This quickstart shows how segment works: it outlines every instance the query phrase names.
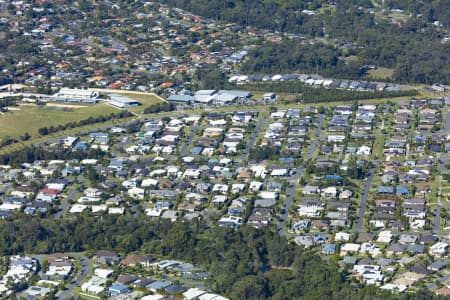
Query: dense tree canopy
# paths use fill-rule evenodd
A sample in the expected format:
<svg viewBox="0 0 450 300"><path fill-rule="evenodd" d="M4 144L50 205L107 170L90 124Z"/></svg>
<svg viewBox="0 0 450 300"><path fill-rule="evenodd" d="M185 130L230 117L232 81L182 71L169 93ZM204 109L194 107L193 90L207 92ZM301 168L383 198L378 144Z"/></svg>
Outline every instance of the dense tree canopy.
<svg viewBox="0 0 450 300"><path fill-rule="evenodd" d="M322 22L319 18L315 18L299 13L304 9L312 9L321 7L322 0L307 1L289 0L274 0L266 1L260 0L256 1L244 0L230 0L226 1L218 0L166 0L165 3L177 7L189 10L204 17L224 21L237 23L241 25L285 32L300 32L314 36L318 36L322 35Z"/></svg>
<svg viewBox="0 0 450 300"><path fill-rule="evenodd" d="M332 46L319 44L315 45L303 45L294 41L285 41L281 43L269 43L250 52L248 57L240 70L244 73L261 73L265 74L280 73L288 71L294 71L309 74L313 74L318 73L325 76L344 78L358 78L364 74L361 63L346 63L338 58L342 55L340 50Z"/></svg>
<svg viewBox="0 0 450 300"><path fill-rule="evenodd" d="M246 226L238 230L215 227L206 227L204 223L197 222L191 223L172 222L165 220L153 221L142 215L136 217L132 215L94 217L86 215L71 218L65 218L61 220L30 218L26 216L19 216L10 220L0 220L0 254L5 255L20 253L50 253L64 251L77 251L107 249L113 249L123 254L136 251L140 251L156 255L189 261L213 274L212 288L216 292L224 294L234 299L424 299L433 299L431 293L423 291L405 296L392 296L387 293L383 294L375 288L349 284L334 260L323 260L311 250L302 250L270 230L258 230Z"/></svg>

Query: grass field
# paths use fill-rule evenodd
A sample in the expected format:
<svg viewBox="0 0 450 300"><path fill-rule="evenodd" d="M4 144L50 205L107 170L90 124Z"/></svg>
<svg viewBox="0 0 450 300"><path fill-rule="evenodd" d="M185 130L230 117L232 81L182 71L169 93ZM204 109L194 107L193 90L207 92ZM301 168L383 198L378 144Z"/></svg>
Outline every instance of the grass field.
<svg viewBox="0 0 450 300"><path fill-rule="evenodd" d="M47 126L55 126L92 117L97 117L102 115L106 115L119 112L119 110L111 106L104 104L97 104L99 105L85 106L75 106L72 108L64 110L60 107L55 107L53 110L50 105L44 109L36 106L21 106L20 110L7 112L3 115L0 115L0 138L7 136L14 138L18 138L27 132L34 137L38 135L38 129Z"/></svg>
<svg viewBox="0 0 450 300"><path fill-rule="evenodd" d="M394 73L394 69L386 68L379 67L379 68L368 71L370 77L380 79L386 79L392 77L393 73Z"/></svg>
<svg viewBox="0 0 450 300"><path fill-rule="evenodd" d="M374 158L374 159L383 157L383 151L384 147L385 137L381 132L375 132L375 140L373 144L373 147L371 157Z"/></svg>
<svg viewBox="0 0 450 300"><path fill-rule="evenodd" d="M140 113L142 112L148 107L154 104L158 103L162 103L161 99L154 95L150 94L146 95L135 94L131 95L125 95L128 97L135 100L139 101L142 105L137 107L131 108L129 110L136 113Z"/></svg>
<svg viewBox="0 0 450 300"><path fill-rule="evenodd" d="M297 95L294 93L276 93L279 101L280 103L284 100L290 100L295 99ZM251 98L258 100L260 100L264 97L262 96L268 92L258 91L250 91L250 93L254 96Z"/></svg>

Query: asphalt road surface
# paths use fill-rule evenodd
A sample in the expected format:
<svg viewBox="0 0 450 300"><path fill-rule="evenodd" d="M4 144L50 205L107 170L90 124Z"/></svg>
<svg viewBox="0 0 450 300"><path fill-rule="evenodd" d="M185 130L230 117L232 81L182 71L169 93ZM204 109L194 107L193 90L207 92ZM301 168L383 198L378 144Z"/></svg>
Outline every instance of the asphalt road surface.
<svg viewBox="0 0 450 300"><path fill-rule="evenodd" d="M190 133L186 141L182 146L182 147L179 152L179 157L181 157L185 156L189 146L190 145L197 134L197 129L198 131L201 127L199 125L195 125L190 128Z"/></svg>
<svg viewBox="0 0 450 300"><path fill-rule="evenodd" d="M57 294L57 299L67 299L73 296L74 294L74 290L77 286L81 286L82 282L92 273L92 268L87 257L80 253L70 253L70 256L74 257L79 259L81 263L81 270L79 270L78 274L75 275L75 277L70 284L70 286L66 289Z"/></svg>
<svg viewBox="0 0 450 300"><path fill-rule="evenodd" d="M277 229L278 233L282 236L287 236L286 229L286 223L288 215L289 210L293 203L298 182L304 172L304 165L300 165L296 172L289 180L289 185L283 206L283 211L280 215L280 218L277 225ZM325 117L324 115L319 115L318 120L316 131L316 139L312 141L308 149L308 152L304 161L305 162L309 161L312 159L317 148L318 142L320 140L322 129L322 127Z"/></svg>
<svg viewBox="0 0 450 300"><path fill-rule="evenodd" d="M366 180L362 197L359 210L357 222L355 229L356 232L361 232L364 219L364 217L367 207L367 201L369 194L371 183L373 179L374 175L375 168L371 168L369 172L369 175Z"/></svg>

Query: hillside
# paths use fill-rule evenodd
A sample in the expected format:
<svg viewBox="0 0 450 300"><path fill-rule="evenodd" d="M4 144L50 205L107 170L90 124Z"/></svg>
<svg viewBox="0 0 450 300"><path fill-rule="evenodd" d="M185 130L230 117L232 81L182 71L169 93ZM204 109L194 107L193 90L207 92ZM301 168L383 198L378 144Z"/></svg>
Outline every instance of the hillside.
<svg viewBox="0 0 450 300"><path fill-rule="evenodd" d="M321 74L329 74L340 77L366 76L366 65L392 69L391 79L397 82L414 83L450 83L450 43L444 39L449 33L450 1L410 1L406 0L388 1L375 1L355 0L339 1L334 5L330 5L330 1L292 1L287 0L251 1L235 0L231 1L175 0L165 0L168 5L185 9L206 18L211 18L223 21L232 22L254 29L276 31L291 34L291 38L296 39L300 36L308 38L309 47L294 45L289 41L281 41L276 46L269 43L255 49L250 55L252 59L243 66L243 71L255 73L262 72L281 72L298 71L297 65L283 59L285 52L277 49L292 49L289 58L295 61L300 60L306 52L325 52L327 59L314 64L314 71Z"/></svg>

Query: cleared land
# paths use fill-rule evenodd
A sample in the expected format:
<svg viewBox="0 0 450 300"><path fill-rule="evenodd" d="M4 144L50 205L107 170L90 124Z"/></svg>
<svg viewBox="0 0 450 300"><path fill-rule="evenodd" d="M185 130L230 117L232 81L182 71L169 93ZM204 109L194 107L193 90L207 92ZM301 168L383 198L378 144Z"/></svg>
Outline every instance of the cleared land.
<svg viewBox="0 0 450 300"><path fill-rule="evenodd" d="M119 112L119 110L111 106L104 104L97 104L99 105L85 106L76 105L72 107L58 107L49 105L48 107L28 106L21 106L19 111L10 111L0 116L0 138L7 136L14 138L18 138L27 132L34 137L38 135L38 129L47 126L57 126L60 124L65 124L70 122L77 121L91 117L96 117Z"/></svg>
<svg viewBox="0 0 450 300"><path fill-rule="evenodd" d="M368 73L371 78L382 79L386 79L392 77L393 73L394 73L394 69L386 68L379 67L379 68L371 70L368 71Z"/></svg>
<svg viewBox="0 0 450 300"><path fill-rule="evenodd" d="M158 103L163 103L162 99L152 94L121 94L131 99L133 99L139 101L142 105L140 106L128 109L128 110L133 112L135 113L139 113L143 112L146 108ZM122 93L117 93L120 94Z"/></svg>

